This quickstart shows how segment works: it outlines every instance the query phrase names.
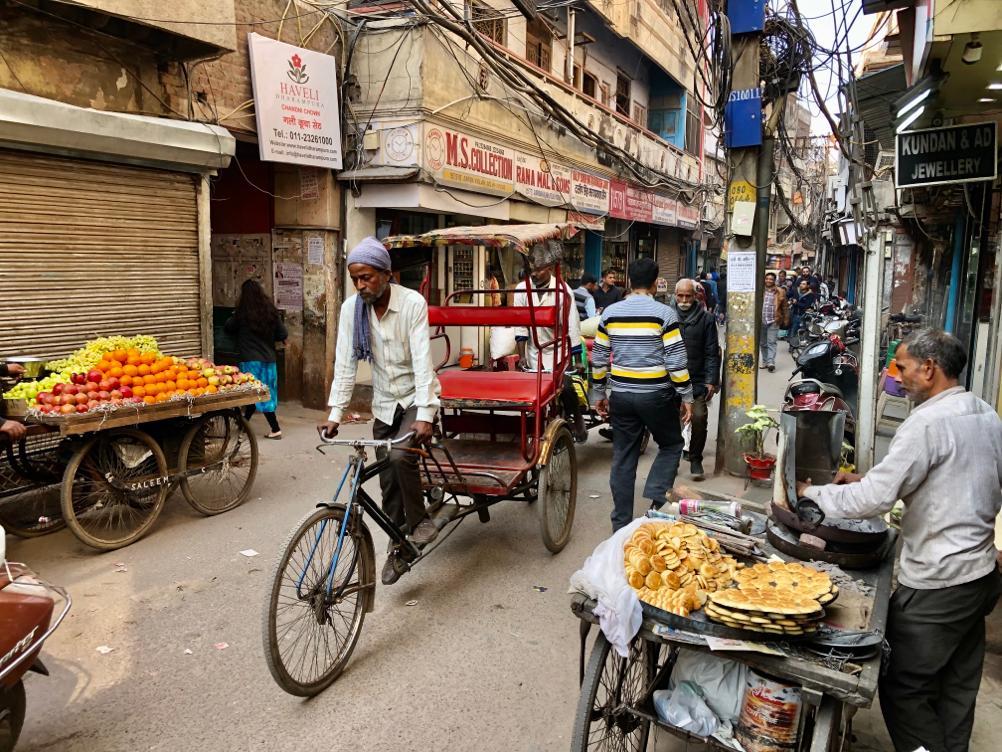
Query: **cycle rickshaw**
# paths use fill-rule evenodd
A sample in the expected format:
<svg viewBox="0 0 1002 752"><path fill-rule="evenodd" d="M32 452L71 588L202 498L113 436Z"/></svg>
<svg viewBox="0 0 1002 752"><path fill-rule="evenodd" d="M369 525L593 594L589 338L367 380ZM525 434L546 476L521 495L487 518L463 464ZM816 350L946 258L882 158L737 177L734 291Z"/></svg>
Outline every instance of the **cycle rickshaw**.
<svg viewBox="0 0 1002 752"><path fill-rule="evenodd" d="M367 449L391 449L409 444L409 435L390 441L334 439L324 443L353 449L333 499L308 514L295 529L278 561L264 616L264 650L271 675L284 690L296 696L313 696L332 684L343 671L358 640L365 614L373 610L376 578L375 551L365 515L370 516L413 567L441 544L462 520L474 514L486 523L491 505L510 499L537 506L544 545L555 554L569 541L576 503L577 465L574 442L561 413L561 396L571 348L565 329L572 301L561 284L559 258L555 258L556 290L539 306L529 294L527 306L466 305L509 290L463 289L450 293L440 306L428 306L431 339L444 342L444 357L436 368L443 392L434 442L422 448L408 446L405 450L419 453L426 507L441 534L429 546L420 549L393 523L363 486L384 468L386 459L367 465ZM464 370L449 365L451 350L450 336L457 328L524 327L541 356L535 372ZM414 236L392 236L383 242L391 250L455 246L481 246L513 250L522 255L527 274L520 286L530 285L526 256L534 245L571 237L577 230L570 224L454 227ZM552 356L553 371L539 367Z"/></svg>

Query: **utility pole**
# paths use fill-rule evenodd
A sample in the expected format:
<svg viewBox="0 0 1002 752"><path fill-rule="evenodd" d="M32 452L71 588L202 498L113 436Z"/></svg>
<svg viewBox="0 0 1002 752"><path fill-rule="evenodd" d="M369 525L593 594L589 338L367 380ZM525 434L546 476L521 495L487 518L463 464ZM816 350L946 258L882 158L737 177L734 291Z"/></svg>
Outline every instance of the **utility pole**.
<svg viewBox="0 0 1002 752"><path fill-rule="evenodd" d="M760 192L764 190L767 203L772 180L762 187L758 181L758 168L762 138L762 121L759 47L764 21L764 3L733 1L727 4L733 39L733 58L732 85L725 111L725 142L728 157L729 179L727 195L726 236L729 240L728 256L727 322L720 427L718 434L717 471L723 466L731 474L744 475L746 470L742 455L745 446L735 430L749 421L745 413L755 402L757 375L756 355L757 321L756 290L759 286L760 267L751 224Z"/></svg>

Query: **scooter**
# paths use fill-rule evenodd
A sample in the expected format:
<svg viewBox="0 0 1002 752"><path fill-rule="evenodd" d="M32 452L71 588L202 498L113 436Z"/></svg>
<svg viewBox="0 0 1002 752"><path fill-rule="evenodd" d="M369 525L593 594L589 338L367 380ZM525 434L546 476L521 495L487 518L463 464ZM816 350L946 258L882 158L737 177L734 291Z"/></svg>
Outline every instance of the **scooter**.
<svg viewBox="0 0 1002 752"><path fill-rule="evenodd" d="M42 581L26 565L7 561L4 540L5 531L0 526L0 752L11 752L18 741L25 717L26 701L23 676L30 671L45 675L49 673L39 656L43 643L63 621L73 602L65 590ZM53 620L57 598L63 603L59 615Z"/></svg>
<svg viewBox="0 0 1002 752"><path fill-rule="evenodd" d="M854 424L854 417L857 410L859 369L858 358L847 346L858 340L851 338L844 341L837 334L831 334L805 348L797 357L797 366L790 378L800 374L803 380L787 389L788 398L792 395L795 403L798 397L804 405L833 400L845 406L848 417ZM822 408L810 408L806 409L842 409L833 407Z"/></svg>

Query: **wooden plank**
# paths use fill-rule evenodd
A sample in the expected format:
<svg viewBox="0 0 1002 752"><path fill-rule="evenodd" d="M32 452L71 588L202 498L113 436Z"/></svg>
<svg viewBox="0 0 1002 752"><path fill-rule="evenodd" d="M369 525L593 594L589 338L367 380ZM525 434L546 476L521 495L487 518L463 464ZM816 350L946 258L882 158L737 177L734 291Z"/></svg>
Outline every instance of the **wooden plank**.
<svg viewBox="0 0 1002 752"><path fill-rule="evenodd" d="M195 417L211 412L254 404L269 397L268 389L262 391L250 391L232 392L183 400L172 400L152 405L124 406L113 412L103 412L95 414L49 415L30 419L35 423L57 427L63 436L76 435L115 428L130 427L156 421L182 417Z"/></svg>

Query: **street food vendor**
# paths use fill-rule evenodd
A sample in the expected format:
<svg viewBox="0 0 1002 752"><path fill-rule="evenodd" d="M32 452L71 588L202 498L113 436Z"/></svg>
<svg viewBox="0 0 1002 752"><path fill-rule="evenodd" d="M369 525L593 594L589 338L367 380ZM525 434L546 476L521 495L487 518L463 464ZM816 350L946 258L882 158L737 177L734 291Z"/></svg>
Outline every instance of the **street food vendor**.
<svg viewBox="0 0 1002 752"><path fill-rule="evenodd" d="M26 432L26 428L22 422L4 419L0 413L0 432L11 441L18 441L23 438ZM24 373L24 368L20 364L0 362L0 377L21 377Z"/></svg>
<svg viewBox="0 0 1002 752"><path fill-rule="evenodd" d="M997 569L994 527L1002 502L1002 420L989 405L957 384L968 359L960 340L943 331L925 328L910 335L895 351L903 387L915 405L910 415L898 429L886 457L863 476L840 472L830 486L797 483L797 495L814 500L827 515L845 518L869 518L889 512L899 498L905 503L898 587L891 599L886 630L891 652L880 681L880 705L896 750L968 750L985 651L985 617L992 611L1002 591L1002 577Z"/></svg>

